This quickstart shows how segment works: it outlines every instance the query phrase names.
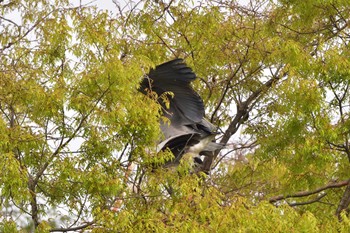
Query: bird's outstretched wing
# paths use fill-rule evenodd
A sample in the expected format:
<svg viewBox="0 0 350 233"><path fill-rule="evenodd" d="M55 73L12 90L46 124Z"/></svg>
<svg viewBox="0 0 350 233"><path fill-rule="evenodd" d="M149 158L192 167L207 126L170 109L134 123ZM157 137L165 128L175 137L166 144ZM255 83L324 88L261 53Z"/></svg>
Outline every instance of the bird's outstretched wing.
<svg viewBox="0 0 350 233"><path fill-rule="evenodd" d="M164 109L163 114L169 118L172 124L177 125L187 125L199 122L204 118L204 105L200 96L194 91L190 85L190 83L196 79L195 73L184 63L183 59L175 59L157 66L155 69L151 69L148 76L144 78L141 84L141 92L145 93L147 89L154 91L159 96L166 92L172 92L174 96L169 96L170 104L170 108L166 109L165 105L160 101Z"/></svg>

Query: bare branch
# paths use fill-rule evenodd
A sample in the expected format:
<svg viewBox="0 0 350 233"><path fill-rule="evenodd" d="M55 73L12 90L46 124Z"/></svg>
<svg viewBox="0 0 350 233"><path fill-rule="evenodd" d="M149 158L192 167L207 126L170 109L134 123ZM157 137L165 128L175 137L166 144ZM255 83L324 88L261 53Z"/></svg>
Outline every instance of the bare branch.
<svg viewBox="0 0 350 233"><path fill-rule="evenodd" d="M171 1L167 4L166 4L161 1L157 3L161 6L159 7L163 7L163 11L161 15L156 19L153 21L155 22L162 18L167 11L169 14L169 9L171 6L171 4L175 1L173 0L169 0Z"/></svg>
<svg viewBox="0 0 350 233"><path fill-rule="evenodd" d="M240 63L233 73L231 75L228 80L224 90L222 93L221 97L212 114L210 121L213 122L214 120L214 118L217 112L220 108L220 107L223 102L228 90L229 90L230 84L234 77L236 77L237 74L241 68L243 64L243 62L240 62Z"/></svg>
<svg viewBox="0 0 350 233"><path fill-rule="evenodd" d="M347 187L345 191L339 204L335 214L341 222L342 219L341 218L341 212L344 210L348 209L350 204L350 178L347 182Z"/></svg>
<svg viewBox="0 0 350 233"><path fill-rule="evenodd" d="M1 15L0 18L1 19L10 23L14 25L18 28L19 31L20 27L18 24L11 20L3 17Z"/></svg>
<svg viewBox="0 0 350 233"><path fill-rule="evenodd" d="M315 199L303 202L289 203L287 204L292 207L296 206L305 205L311 204L317 202L318 202L324 197L328 194L326 193L321 194L320 196Z"/></svg>
<svg viewBox="0 0 350 233"><path fill-rule="evenodd" d="M219 143L225 144L228 142L232 135L234 135L242 124L252 108L252 105L257 103L256 100L279 80L287 75L288 71L283 72L277 75L282 68L282 66L277 69L276 73L272 75L272 78L265 83L258 89L251 94L246 100L241 102L237 107L237 112L235 118L232 120ZM218 155L220 151L216 151L212 156L206 156L204 160L202 171L207 173L211 170L212 164Z"/></svg>
<svg viewBox="0 0 350 233"><path fill-rule="evenodd" d="M315 194L319 193L325 190L335 188L340 188L345 186L349 184L349 180L345 180L347 181L333 182L332 182L326 185L311 191L301 191L294 194L286 195L280 195L273 197L269 199L269 202L272 203L282 200L290 198L301 197L309 196Z"/></svg>
<svg viewBox="0 0 350 233"><path fill-rule="evenodd" d="M75 227L63 228L54 228L48 231L53 232L65 232L74 231L81 230L90 226L94 224L94 222L87 222L86 224L79 226Z"/></svg>
<svg viewBox="0 0 350 233"><path fill-rule="evenodd" d="M54 12L58 10L56 9L51 11L42 18L40 19L36 22L21 36L15 40L10 42L2 48L1 47L0 51L3 51L9 48L24 38L32 31L43 21L48 17Z"/></svg>

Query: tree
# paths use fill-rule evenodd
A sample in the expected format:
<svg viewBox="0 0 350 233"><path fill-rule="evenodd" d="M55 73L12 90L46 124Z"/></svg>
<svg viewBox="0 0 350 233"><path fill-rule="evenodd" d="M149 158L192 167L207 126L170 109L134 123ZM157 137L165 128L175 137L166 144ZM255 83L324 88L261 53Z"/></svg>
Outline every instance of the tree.
<svg viewBox="0 0 350 233"><path fill-rule="evenodd" d="M102 11L91 5L70 5L67 1L59 0L53 2L40 0L18 1L1 1L0 74L0 186L1 198L0 229L4 232L60 232L77 231L100 232L172 232L176 231L207 232L271 232L348 232L350 228L349 211L350 197L349 92L350 68L349 31L350 5L345 1L253 1L246 3L227 1L202 1L196 4L185 1L142 1L124 6L115 3L115 13ZM161 163L173 155L166 153L155 154L155 146L159 138L159 107L156 102L137 92L141 78L151 67L176 57L184 57L200 78L194 86L205 100L209 121L220 126L222 134L217 141L227 144L227 148L205 159L204 173L191 174L183 163L176 171L162 168L153 169L152 164Z"/></svg>

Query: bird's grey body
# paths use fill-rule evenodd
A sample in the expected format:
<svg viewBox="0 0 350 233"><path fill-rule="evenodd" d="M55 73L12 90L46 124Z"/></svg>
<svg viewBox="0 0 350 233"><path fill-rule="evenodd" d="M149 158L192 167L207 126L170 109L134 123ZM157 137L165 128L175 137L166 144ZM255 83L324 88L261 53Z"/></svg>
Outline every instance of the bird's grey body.
<svg viewBox="0 0 350 233"><path fill-rule="evenodd" d="M223 145L213 142L216 133L216 127L204 118L204 105L202 99L191 87L190 83L196 79L196 75L193 73L192 69L187 66L182 59L174 59L174 60L164 63L151 70L148 75L142 80L140 90L143 93L147 95L150 91L157 93L158 97L163 95L167 95L168 104L161 100L158 100L162 107L163 115L170 120L165 122L160 121L160 127L162 131L164 140L159 143L157 149L158 152L167 148L171 150L175 157L175 159L167 164L178 164L180 160L185 153L191 154L194 157L206 154L221 148ZM195 161L200 162L197 158Z"/></svg>

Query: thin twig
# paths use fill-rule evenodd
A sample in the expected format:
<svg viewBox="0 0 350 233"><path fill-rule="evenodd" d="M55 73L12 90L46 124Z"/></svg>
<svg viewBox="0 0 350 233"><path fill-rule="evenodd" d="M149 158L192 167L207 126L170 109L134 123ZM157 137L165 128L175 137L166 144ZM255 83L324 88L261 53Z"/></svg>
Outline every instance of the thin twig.
<svg viewBox="0 0 350 233"><path fill-rule="evenodd" d="M89 222L85 224L80 226L75 227L63 228L54 228L48 231L53 232L65 232L74 231L81 230L90 226L94 224L94 222Z"/></svg>

